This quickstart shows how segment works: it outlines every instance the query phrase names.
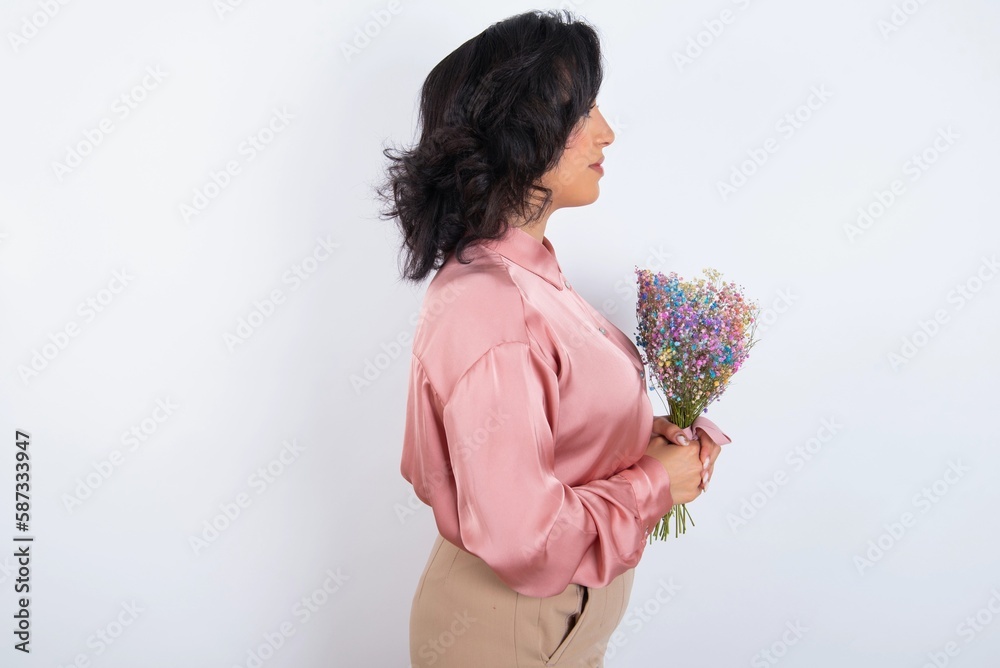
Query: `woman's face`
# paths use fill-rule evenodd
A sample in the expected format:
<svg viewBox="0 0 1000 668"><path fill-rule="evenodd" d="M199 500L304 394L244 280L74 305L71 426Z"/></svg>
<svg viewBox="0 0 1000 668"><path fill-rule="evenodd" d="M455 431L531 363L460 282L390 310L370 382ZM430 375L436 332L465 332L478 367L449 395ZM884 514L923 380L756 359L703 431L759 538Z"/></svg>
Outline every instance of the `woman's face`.
<svg viewBox="0 0 1000 668"><path fill-rule="evenodd" d="M572 207L586 205L594 202L599 194L599 180L604 172L593 165L603 160L603 149L612 142L616 136L595 104L589 111L589 117L582 118L568 140L566 148L557 165L542 176L541 184L553 190L552 210L562 207Z"/></svg>

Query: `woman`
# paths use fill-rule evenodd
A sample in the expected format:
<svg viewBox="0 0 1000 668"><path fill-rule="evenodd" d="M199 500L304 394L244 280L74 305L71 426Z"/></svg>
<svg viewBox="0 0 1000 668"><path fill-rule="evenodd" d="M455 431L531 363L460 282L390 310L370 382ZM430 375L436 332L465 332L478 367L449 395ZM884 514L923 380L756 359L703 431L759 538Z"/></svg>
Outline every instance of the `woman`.
<svg viewBox="0 0 1000 668"><path fill-rule="evenodd" d="M603 666L605 647L628 606L634 572L653 526L674 504L693 501L706 487L725 436L709 421L699 417L700 438L690 440L664 417L653 417L640 356L630 339L576 293L562 271L545 230L553 210L590 204L598 197L604 150L615 138L595 102L603 78L599 40L593 28L566 12L529 12L496 23L449 54L428 75L421 92L422 135L414 149L394 157L380 195L395 205L383 215L399 220L407 256L404 277L417 283L437 268L427 289L414 338L401 470L419 498L432 507L439 533L411 603L410 640L412 666L459 667Z"/></svg>

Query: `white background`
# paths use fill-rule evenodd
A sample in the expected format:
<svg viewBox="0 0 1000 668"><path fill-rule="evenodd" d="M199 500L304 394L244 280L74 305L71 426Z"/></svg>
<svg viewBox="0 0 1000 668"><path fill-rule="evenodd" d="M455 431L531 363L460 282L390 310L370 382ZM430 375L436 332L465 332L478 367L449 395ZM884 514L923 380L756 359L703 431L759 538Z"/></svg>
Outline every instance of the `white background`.
<svg viewBox="0 0 1000 668"><path fill-rule="evenodd" d="M411 336L424 288L399 281L394 223L379 220L372 190L385 164L381 149L414 140L419 86L436 62L491 23L536 6L521 3L249 1L223 12L209 0L164 3L29 1L3 2L0 71L3 158L0 162L0 439L0 595L3 665L130 667L248 666L263 651L263 666L408 666L408 608L435 535L433 516L398 473ZM620 2L564 2L599 27L608 68L598 103L615 130L597 203L553 214L546 231L576 289L630 335L634 335L633 265L692 276L712 265L769 309L760 342L710 417L730 435L707 494L689 506L697 524L683 537L651 545L637 569L630 610L608 652L608 666L853 666L992 665L1000 653L1000 597L995 376L998 370L997 200L1000 94L1000 7L988 1L684 2L657 6ZM31 655L14 652L14 429L31 433ZM770 138L776 148L759 167L747 162ZM656 592L672 580L677 593L663 604ZM724 197L735 170L751 174ZM859 207L882 213L861 228ZM241 319L255 323L233 344ZM254 473L271 465L270 483ZM812 445L808 461L793 453Z"/></svg>

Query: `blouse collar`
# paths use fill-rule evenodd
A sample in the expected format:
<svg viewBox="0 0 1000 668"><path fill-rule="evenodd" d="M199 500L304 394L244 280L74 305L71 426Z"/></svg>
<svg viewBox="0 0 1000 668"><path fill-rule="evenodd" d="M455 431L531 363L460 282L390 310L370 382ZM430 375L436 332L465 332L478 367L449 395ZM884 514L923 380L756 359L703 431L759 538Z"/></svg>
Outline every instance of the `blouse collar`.
<svg viewBox="0 0 1000 668"><path fill-rule="evenodd" d="M561 270L553 247L547 236L543 236L541 243L533 236L519 227L511 226L504 237L499 240L486 240L483 244L513 262L539 276L561 291L565 288Z"/></svg>

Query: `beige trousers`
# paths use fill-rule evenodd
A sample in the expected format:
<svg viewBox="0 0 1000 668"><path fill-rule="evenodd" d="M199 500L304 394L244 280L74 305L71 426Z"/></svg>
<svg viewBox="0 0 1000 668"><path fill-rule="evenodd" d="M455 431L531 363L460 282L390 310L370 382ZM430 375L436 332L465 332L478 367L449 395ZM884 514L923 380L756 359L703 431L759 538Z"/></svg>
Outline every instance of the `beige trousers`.
<svg viewBox="0 0 1000 668"><path fill-rule="evenodd" d="M610 637L624 616L632 589L635 569L630 569L602 588L592 588L572 583L560 594L543 598L525 596L509 588L482 559L456 546L438 535L412 601L410 624L410 655L413 668L529 668L544 667L603 668L605 651Z"/></svg>

